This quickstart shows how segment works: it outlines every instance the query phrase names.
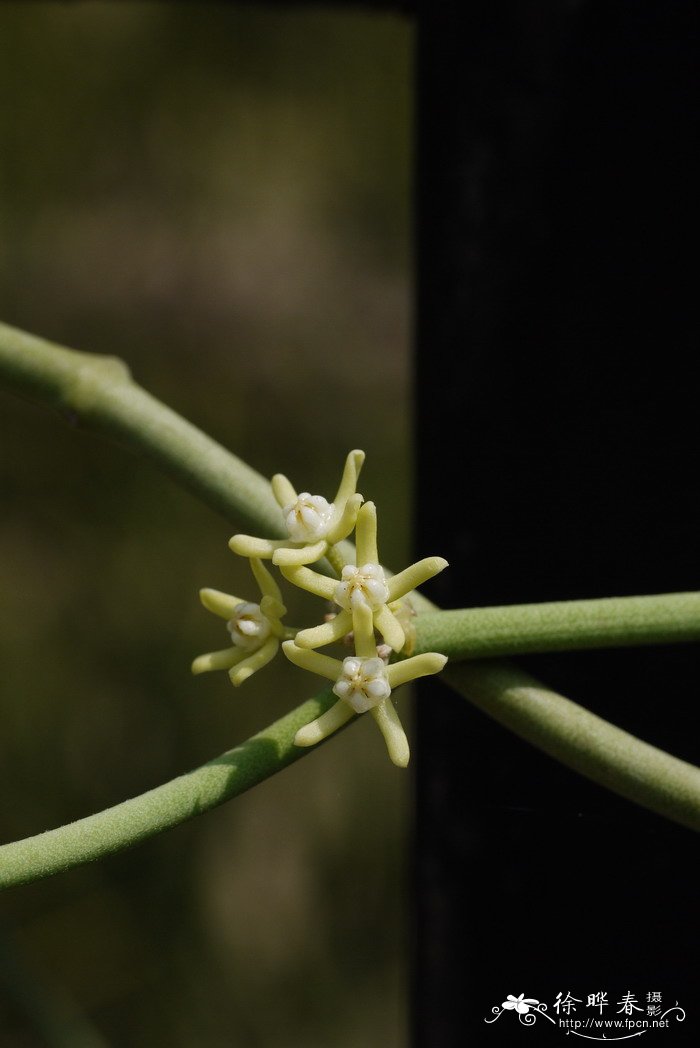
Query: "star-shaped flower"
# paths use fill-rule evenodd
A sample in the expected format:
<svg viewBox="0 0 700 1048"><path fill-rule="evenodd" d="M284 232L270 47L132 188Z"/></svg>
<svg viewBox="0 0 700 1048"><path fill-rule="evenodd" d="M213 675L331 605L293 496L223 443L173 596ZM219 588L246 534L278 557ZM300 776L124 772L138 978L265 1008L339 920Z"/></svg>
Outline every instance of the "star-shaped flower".
<svg viewBox="0 0 700 1048"><path fill-rule="evenodd" d="M337 604L342 609L332 620L319 626L300 631L295 638L296 645L303 648L317 648L338 640L357 627L355 623L358 608L368 608L371 612L373 623L387 644L395 651L402 651L405 641L405 632L396 614L400 599L446 567L447 561L440 557L425 558L393 576L386 577L379 561L377 547L377 518L374 503L368 502L361 507L357 518L356 541L356 564L344 566L340 581L326 577L305 566L284 564L281 569L286 578L296 585Z"/></svg>
<svg viewBox="0 0 700 1048"><path fill-rule="evenodd" d="M281 540L268 540L240 534L233 536L228 545L235 553L248 557L271 559L278 565L301 565L315 562L325 555L330 547L346 538L353 530L363 498L356 491L357 481L365 456L363 451L353 450L347 457L339 487L333 502L329 504L324 497L306 492L297 493L286 476L277 473L272 479L272 491L282 511L289 537Z"/></svg>
<svg viewBox="0 0 700 1048"><path fill-rule="evenodd" d="M200 656L193 661L191 669L194 674L221 669L228 670L230 679L234 686L238 686L254 673L272 660L277 652L281 640L290 635L281 622L281 618L286 612L279 588L270 573L259 559L251 558L250 564L261 593L260 604L245 601L214 589L206 588L199 591L202 604L210 611L227 620L227 628L231 637L232 646Z"/></svg>
<svg viewBox="0 0 700 1048"><path fill-rule="evenodd" d="M507 995L507 1000L502 1003L502 1008L506 1010L514 1010L520 1014L525 1014L529 1012L531 1006L539 1005L539 1001L534 999L524 998L524 993L516 997L512 995Z"/></svg>
<svg viewBox="0 0 700 1048"><path fill-rule="evenodd" d="M394 764L404 768L408 763L410 754L408 742L397 713L390 698L392 690L415 678L440 671L447 660L443 654L425 653L387 666L378 656L374 633L372 611L368 604L358 604L354 614L354 626L356 654L342 661L299 646L292 639L283 643L284 653L293 663L334 681L333 690L340 700L319 717L298 731L294 740L296 746L311 746L330 735L357 714L369 711L378 725L386 743L390 758Z"/></svg>

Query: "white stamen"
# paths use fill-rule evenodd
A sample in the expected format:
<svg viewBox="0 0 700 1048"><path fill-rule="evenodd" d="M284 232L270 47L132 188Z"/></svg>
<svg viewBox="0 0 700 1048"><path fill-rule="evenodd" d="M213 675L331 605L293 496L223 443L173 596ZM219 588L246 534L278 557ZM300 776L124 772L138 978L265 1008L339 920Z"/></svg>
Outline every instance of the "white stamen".
<svg viewBox="0 0 700 1048"><path fill-rule="evenodd" d="M302 492L294 502L285 507L283 511L286 525L290 538L296 542L309 543L318 541L325 537L329 529L333 516L335 508L333 504L329 504L325 498L321 496L311 495L307 492Z"/></svg>
<svg viewBox="0 0 700 1048"><path fill-rule="evenodd" d="M227 623L227 628L231 636L234 645L247 650L258 649L270 634L270 624L262 613L258 604L245 602L240 604L235 608L234 615Z"/></svg>
<svg viewBox="0 0 700 1048"><path fill-rule="evenodd" d="M333 692L341 699L349 704L356 713L362 713L376 706L389 697L391 691L386 674L386 666L380 658L360 659L356 657L349 657L344 660L342 674L333 687Z"/></svg>
<svg viewBox="0 0 700 1048"><path fill-rule="evenodd" d="M379 564L368 563L358 568L348 564L343 568L341 580L336 587L334 594L334 601L347 611L365 605L374 611L387 602L389 594L383 570Z"/></svg>
<svg viewBox="0 0 700 1048"><path fill-rule="evenodd" d="M350 677L354 676L360 672L362 665L362 660L356 657L349 657L344 660L343 667L343 673L348 675Z"/></svg>

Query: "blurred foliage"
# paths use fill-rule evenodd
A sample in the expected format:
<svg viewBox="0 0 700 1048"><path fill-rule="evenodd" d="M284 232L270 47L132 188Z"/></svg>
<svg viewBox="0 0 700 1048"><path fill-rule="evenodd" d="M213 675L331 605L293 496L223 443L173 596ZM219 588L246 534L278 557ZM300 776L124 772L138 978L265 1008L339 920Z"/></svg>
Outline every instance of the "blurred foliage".
<svg viewBox="0 0 700 1048"><path fill-rule="evenodd" d="M369 453L361 489L381 507L380 550L386 563L402 566L408 553L408 198L410 26L394 17L315 8L286 12L264 5L117 3L5 3L0 6L0 310L3 320L70 346L122 356L141 383L265 474L283 469L297 485L331 495L346 451L359 445ZM3 896L0 920L0 1042L4 1048L158 1048L393 1047L405 1043L406 937L404 852L408 779L389 764L378 733L361 720L331 744L234 803L119 857ZM223 674L189 677L192 656L225 645L221 626L197 602L200 585L254 594L247 567L226 550L231 528L143 462L4 394L0 400L0 595L2 836L6 841L70 821L169 779L243 739L315 690L317 681L278 663L234 693ZM293 620L308 623L307 606L292 604Z"/></svg>

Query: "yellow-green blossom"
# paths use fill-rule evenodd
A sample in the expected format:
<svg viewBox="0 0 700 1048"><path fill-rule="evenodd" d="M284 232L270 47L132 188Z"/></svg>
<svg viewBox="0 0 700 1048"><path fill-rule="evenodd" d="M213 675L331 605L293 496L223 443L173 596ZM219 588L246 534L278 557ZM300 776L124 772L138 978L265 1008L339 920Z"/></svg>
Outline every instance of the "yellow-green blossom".
<svg viewBox="0 0 700 1048"><path fill-rule="evenodd" d="M284 653L294 664L334 681L333 690L340 700L319 717L298 731L294 740L296 746L311 746L325 738L358 714L369 711L382 732L392 762L402 768L408 764L410 753L408 741L390 697L392 690L415 678L440 671L447 660L445 656L437 653L424 653L387 666L378 655L375 641L372 611L368 604L359 604L354 611L354 634L356 654L341 661L309 649L300 647L292 639L283 643Z"/></svg>
<svg viewBox="0 0 700 1048"><path fill-rule="evenodd" d="M386 577L379 562L377 546L377 518L374 503L366 502L360 510L357 519L356 542L356 564L344 566L340 581L326 577L305 566L285 565L281 569L285 577L296 585L337 604L341 610L330 622L298 632L295 641L300 648L317 648L338 640L357 627L355 619L359 608L369 608L374 626L393 650L399 652L404 648L405 632L396 614L400 599L446 567L447 561L440 557L425 558L395 575Z"/></svg>
<svg viewBox="0 0 700 1048"><path fill-rule="evenodd" d="M349 453L334 502L328 503L324 497L306 492L297 493L285 475L277 474L271 479L273 494L281 509L289 538L279 540L270 540L239 534L233 536L229 543L230 548L239 555L273 560L276 565L301 565L315 562L325 555L330 547L348 536L354 528L362 498L356 491L358 477L365 457L363 451L355 450Z"/></svg>
<svg viewBox="0 0 700 1048"><path fill-rule="evenodd" d="M291 635L280 622L286 611L279 588L272 576L259 559L251 558L250 564L261 593L260 603L252 603L214 589L207 588L200 590L200 600L208 610L225 620L233 644L225 649L198 656L192 664L192 673L197 674L213 670L226 669L234 686L238 686L254 673L272 660L278 651L281 640Z"/></svg>

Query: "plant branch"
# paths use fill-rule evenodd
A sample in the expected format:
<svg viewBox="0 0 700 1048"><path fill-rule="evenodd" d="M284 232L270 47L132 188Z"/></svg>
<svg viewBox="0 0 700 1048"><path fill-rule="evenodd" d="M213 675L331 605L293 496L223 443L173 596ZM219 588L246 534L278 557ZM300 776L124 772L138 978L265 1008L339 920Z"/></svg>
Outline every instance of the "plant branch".
<svg viewBox="0 0 700 1048"><path fill-rule="evenodd" d="M152 460L186 488L236 525L254 525L273 537L283 537L281 515L267 480L175 412L153 397L133 381L127 366L117 358L67 349L0 323L0 381L17 393L55 408L70 422L117 439L121 443Z"/></svg>
<svg viewBox="0 0 700 1048"><path fill-rule="evenodd" d="M700 640L700 592L690 592L645 596L624 597L428 612L416 618L417 651L440 651L452 660L507 656L543 652L683 642Z"/></svg>
<svg viewBox="0 0 700 1048"><path fill-rule="evenodd" d="M311 751L294 746L293 741L297 731L326 711L338 700L329 687L245 742L193 770L141 795L98 813L53 830L0 847L0 888L31 882L123 850L209 810L242 793L286 767Z"/></svg>
<svg viewBox="0 0 700 1048"><path fill-rule="evenodd" d="M443 672L447 683L485 713L559 761L605 787L691 829L700 830L700 770L640 740L545 687L525 673L506 664L483 662L450 666ZM237 747L190 772L137 797L63 827L0 847L0 889L31 882L125 849L211 809L251 788L311 751L292 744L297 730L325 712L337 699L329 688Z"/></svg>
<svg viewBox="0 0 700 1048"><path fill-rule="evenodd" d="M442 675L451 686L481 710L536 747L595 782L630 800L689 828L700 831L700 768L674 757L615 726L568 699L553 692L521 670L506 663L481 661L448 665Z"/></svg>

